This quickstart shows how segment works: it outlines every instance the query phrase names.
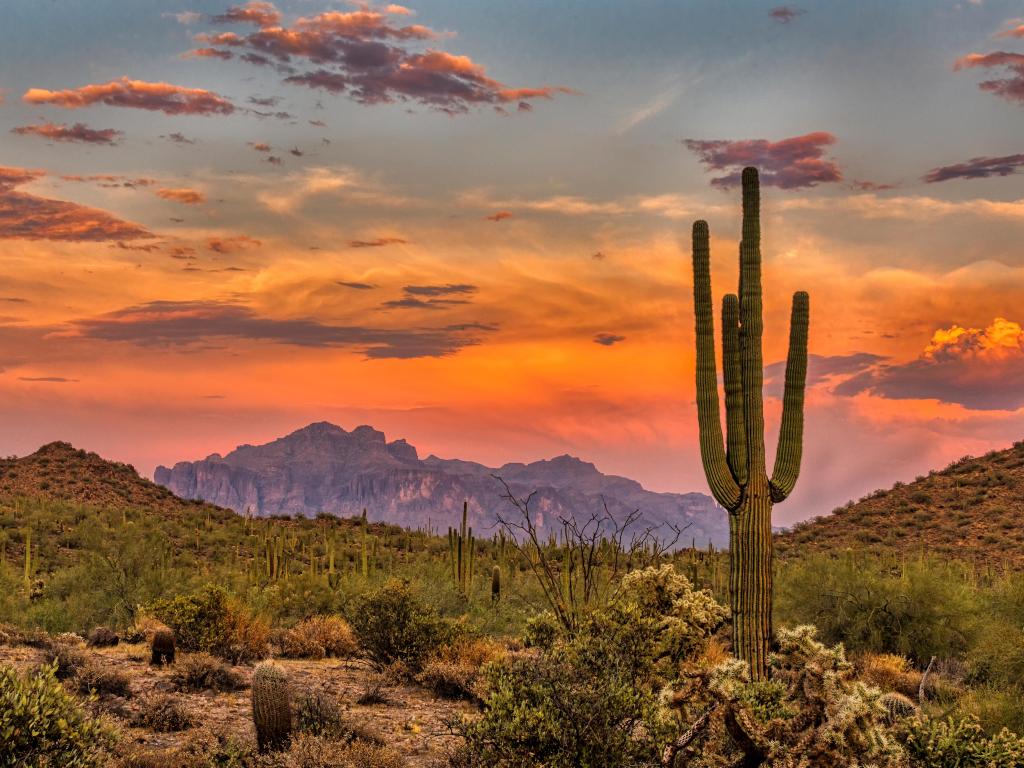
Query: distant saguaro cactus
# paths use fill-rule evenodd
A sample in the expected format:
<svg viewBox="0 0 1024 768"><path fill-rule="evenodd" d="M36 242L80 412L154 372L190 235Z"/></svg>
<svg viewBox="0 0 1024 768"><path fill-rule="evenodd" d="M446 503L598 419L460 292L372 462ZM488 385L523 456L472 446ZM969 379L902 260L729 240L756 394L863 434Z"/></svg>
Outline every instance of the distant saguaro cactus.
<svg viewBox="0 0 1024 768"><path fill-rule="evenodd" d="M809 301L807 292L794 293L780 433L773 474L769 480L766 470L763 405L762 310L759 196L758 170L746 167L742 173L743 222L740 249L739 295L725 295L722 308L722 349L727 448L723 441L719 412L710 270L709 226L702 220L693 224L693 259L696 326L696 378L700 449L705 473L714 498L730 513L730 568L729 581L734 653L748 663L753 679L764 679L772 633L772 547L771 514L773 505L784 500L794 488L800 468L802 449L804 387L806 378Z"/></svg>
<svg viewBox="0 0 1024 768"><path fill-rule="evenodd" d="M449 548L452 565L452 574L454 582L464 596L469 596L472 584L475 541L472 528L467 526L468 514L468 501L464 501L461 526L459 530L449 527Z"/></svg>
<svg viewBox="0 0 1024 768"><path fill-rule="evenodd" d="M175 660L175 637L173 631L168 628L165 628L156 630L153 636L151 644L151 664L156 665L173 664Z"/></svg>
<svg viewBox="0 0 1024 768"><path fill-rule="evenodd" d="M259 752L265 752L279 750L287 746L291 734L292 724L290 697L287 674L281 666L270 660L258 664L253 673L251 691L253 717Z"/></svg>
<svg viewBox="0 0 1024 768"><path fill-rule="evenodd" d="M492 602L496 603L500 600L501 594L501 570L498 565L494 565L492 569L491 582L491 596Z"/></svg>

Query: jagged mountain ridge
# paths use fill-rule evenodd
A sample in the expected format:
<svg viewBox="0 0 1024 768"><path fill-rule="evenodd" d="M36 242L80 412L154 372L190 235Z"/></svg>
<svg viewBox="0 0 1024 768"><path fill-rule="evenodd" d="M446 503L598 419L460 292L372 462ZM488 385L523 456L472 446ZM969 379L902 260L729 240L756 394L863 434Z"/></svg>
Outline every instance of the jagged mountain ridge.
<svg viewBox="0 0 1024 768"><path fill-rule="evenodd" d="M560 528L559 516L587 517L604 503L618 520L639 509L646 524L685 528L679 543L724 546L728 540L726 514L710 497L699 493L678 494L650 492L631 479L603 474L594 465L567 455L527 464L513 462L494 469L475 462L431 456L421 460L415 447L402 439L388 442L382 432L365 425L348 431L327 422L317 422L264 445L242 445L226 455L213 454L205 459L156 468L155 481L184 498L201 499L242 512L250 510L257 515L329 513L344 516L359 514L365 507L370 518L404 526L443 529L459 517L464 499L469 502L471 523L483 536L495 526L497 513L514 514L495 475L505 480L518 497L535 492L530 508L538 528L545 532Z"/></svg>

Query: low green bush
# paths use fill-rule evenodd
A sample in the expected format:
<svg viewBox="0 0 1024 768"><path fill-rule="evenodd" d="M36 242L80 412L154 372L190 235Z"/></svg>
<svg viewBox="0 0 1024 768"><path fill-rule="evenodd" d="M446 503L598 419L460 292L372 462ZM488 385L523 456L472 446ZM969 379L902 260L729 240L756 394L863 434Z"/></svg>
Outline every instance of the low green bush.
<svg viewBox="0 0 1024 768"><path fill-rule="evenodd" d="M0 767L5 768L91 768L105 765L104 750L113 740L113 733L100 722L86 714L56 678L55 665L51 665L22 676L10 666L0 667Z"/></svg>
<svg viewBox="0 0 1024 768"><path fill-rule="evenodd" d="M905 743L913 765L917 768L1017 768L1024 765L1024 739L1005 729L991 737L986 735L977 720L972 718L925 719L912 724Z"/></svg>
<svg viewBox="0 0 1024 768"><path fill-rule="evenodd" d="M455 637L455 629L450 623L441 619L433 609L425 605L415 596L408 582L392 579L375 591L357 598L348 612L349 621L362 648L375 663L383 666L398 662L404 663L413 672L418 671L427 655Z"/></svg>
<svg viewBox="0 0 1024 768"><path fill-rule="evenodd" d="M207 652L235 663L254 661L265 657L268 653L267 640L270 630L262 621L250 615L246 609L231 598L224 588L214 585L207 585L192 593L154 602L151 613L174 631L177 646L183 650Z"/></svg>

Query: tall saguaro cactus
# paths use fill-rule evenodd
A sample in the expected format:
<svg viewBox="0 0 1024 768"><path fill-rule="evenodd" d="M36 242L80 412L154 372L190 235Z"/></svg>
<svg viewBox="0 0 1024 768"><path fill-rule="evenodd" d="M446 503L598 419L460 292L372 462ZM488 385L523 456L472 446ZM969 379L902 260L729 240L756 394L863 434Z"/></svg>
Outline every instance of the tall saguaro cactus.
<svg viewBox="0 0 1024 768"><path fill-rule="evenodd" d="M717 381L710 269L709 229L705 220L693 224L693 259L696 326L696 377L700 448L705 474L714 497L730 514L730 596L734 653L749 664L753 679L764 679L772 635L772 555L771 514L773 505L784 500L794 488L800 468L802 449L804 387L806 378L809 299L806 292L794 293L780 433L773 473L769 479L766 467L763 406L762 309L759 196L758 170L746 167L742 174L743 208L739 293L724 296L722 308L722 348L726 435L723 443Z"/></svg>

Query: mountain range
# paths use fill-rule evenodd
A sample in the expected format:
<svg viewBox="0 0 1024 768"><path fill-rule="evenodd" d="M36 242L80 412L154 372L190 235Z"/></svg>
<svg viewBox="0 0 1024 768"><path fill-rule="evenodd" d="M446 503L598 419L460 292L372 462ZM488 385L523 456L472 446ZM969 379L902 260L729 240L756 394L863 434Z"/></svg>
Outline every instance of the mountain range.
<svg viewBox="0 0 1024 768"><path fill-rule="evenodd" d="M678 543L723 546L728 542L727 513L703 493L659 493L646 490L635 480L601 473L593 464L568 455L530 463L509 463L495 469L476 462L430 456L421 460L416 448L403 439L388 442L383 433L365 424L350 431L326 422L318 422L264 445L242 445L224 456L213 454L202 460L177 462L172 468L158 466L153 479L180 497L205 501L258 516L331 514L348 517L366 510L369 518L409 527L442 531L460 517L464 500L468 502L470 523L481 536L496 531L497 515L514 516L516 511L505 497L500 477L520 499L533 493L529 509L538 530L544 535L561 529L560 518L587 519L606 505L613 518L620 521L636 509L641 514L640 525L660 526L659 533L671 538L670 525L684 530Z"/></svg>

